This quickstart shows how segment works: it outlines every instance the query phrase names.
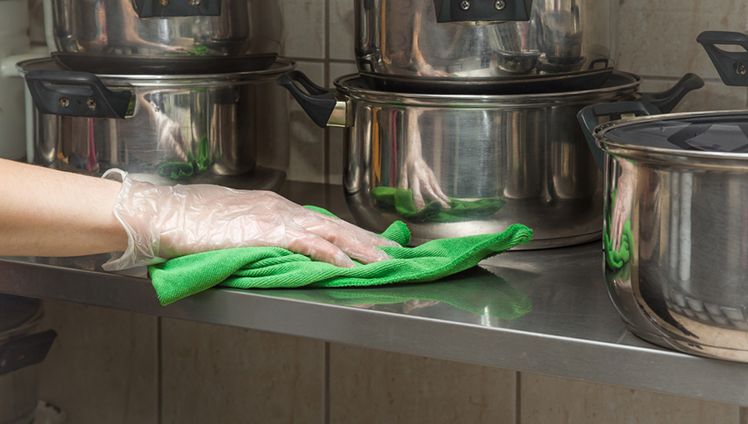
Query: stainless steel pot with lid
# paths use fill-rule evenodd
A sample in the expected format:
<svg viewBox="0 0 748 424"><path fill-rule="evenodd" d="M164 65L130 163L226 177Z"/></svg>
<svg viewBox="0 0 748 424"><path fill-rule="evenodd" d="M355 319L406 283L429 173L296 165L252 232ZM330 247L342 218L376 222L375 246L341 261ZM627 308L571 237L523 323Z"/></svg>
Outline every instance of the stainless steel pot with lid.
<svg viewBox="0 0 748 424"><path fill-rule="evenodd" d="M518 221L534 230L533 241L526 247L535 248L571 245L601 238L602 178L575 118L580 109L590 104L645 98L671 109L687 92L704 84L699 77L690 74L670 92L656 95L639 93L640 77L615 71L603 88L565 93L500 95L438 95L403 93L376 90L358 75L345 76L335 81L336 89L329 90L315 85L298 71L280 77L278 82L289 90L319 126L345 126L345 161L343 182L348 205L358 224L372 231L382 231L395 220L404 220L412 231L414 244L436 239L500 232Z"/></svg>
<svg viewBox="0 0 748 424"><path fill-rule="evenodd" d="M44 0L48 44L54 58L63 68L94 73L119 74L184 74L229 73L267 69L273 64L280 50L283 25L280 1L246 0L157 1L145 0Z"/></svg>
<svg viewBox="0 0 748 424"><path fill-rule="evenodd" d="M605 278L611 300L632 332L645 339L662 346L697 355L748 363L748 201L748 111L705 112L662 115L659 109L651 104L634 102L589 106L578 115L599 165L605 174L604 248ZM743 34L703 33L698 39L709 50L721 45L748 41ZM732 57L732 62L714 61L719 66L728 64L720 71L727 82L734 81L732 73L740 77L739 55L718 49L710 52L724 59L723 52ZM597 126L596 117L626 117Z"/></svg>
<svg viewBox="0 0 748 424"><path fill-rule="evenodd" d="M274 83L278 76L295 68L294 62L279 58L269 70L248 72L193 75L105 75L61 70L50 58L21 62L18 67L26 79L34 109L31 125L33 132L32 144L27 151L27 160L31 163L100 177L109 168L121 168L143 179L159 184L211 183L239 188L278 190L285 180L289 157L287 94Z"/></svg>
<svg viewBox="0 0 748 424"><path fill-rule="evenodd" d="M43 314L41 304L39 300L0 294L0 394L0 424L31 424L34 420L34 413L37 406L39 387L38 364L44 360L56 336L53 330L35 333Z"/></svg>
<svg viewBox="0 0 748 424"><path fill-rule="evenodd" d="M356 0L356 53L359 71L375 79L397 78L416 84L423 79L446 85L456 81L510 78L520 76L539 78L556 75L583 74L614 67L617 47L616 18L618 1L582 0L509 0L505 1L407 0ZM577 89L594 89L602 85L586 85ZM444 10L450 10L449 17L444 17Z"/></svg>

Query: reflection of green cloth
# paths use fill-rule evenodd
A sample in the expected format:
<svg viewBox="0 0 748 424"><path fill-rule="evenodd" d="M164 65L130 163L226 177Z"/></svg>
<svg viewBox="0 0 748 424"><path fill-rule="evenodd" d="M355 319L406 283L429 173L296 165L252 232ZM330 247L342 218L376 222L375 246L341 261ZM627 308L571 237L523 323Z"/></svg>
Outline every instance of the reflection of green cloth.
<svg viewBox="0 0 748 424"><path fill-rule="evenodd" d="M350 268L340 268L327 263L314 261L303 255L296 254L284 249L268 247L252 247L206 252L177 258L149 267L151 279L161 303L165 305L215 286L245 289L313 287L358 287L397 283L411 283L430 282L468 269L478 264L483 259L497 255L517 245L529 242L533 232L525 226L514 224L501 234L482 235L459 238L435 240L415 248L395 247L382 247L394 259ZM410 233L403 222L396 222L387 229L383 236L404 246L410 241ZM330 213L316 208L311 208L324 213Z"/></svg>
<svg viewBox="0 0 748 424"><path fill-rule="evenodd" d="M440 203L436 201L428 202L423 209L417 211L411 190L400 189L388 187L377 187L372 190L372 195L375 200L397 210L398 214L412 222L456 222L474 219L481 219L492 215L499 211L507 201L497 197L480 199L476 201L466 201L450 198L449 204L452 208L447 210L443 209Z"/></svg>
<svg viewBox="0 0 748 424"><path fill-rule="evenodd" d="M198 153L197 158L190 150L186 154L188 162L168 162L160 164L158 168L158 172L160 176L170 178L174 180L191 177L194 175L204 172L210 164L210 157L207 137L203 136L198 145Z"/></svg>
<svg viewBox="0 0 748 424"><path fill-rule="evenodd" d="M372 305L387 305L407 302L412 300L433 301L451 305L474 314L481 315L485 314L502 319L518 319L532 310L532 301L517 291L503 279L490 272L480 268L473 268L449 279L428 285L411 284L370 288L359 288L316 290L298 290L278 292L279 297L344 306Z"/></svg>
<svg viewBox="0 0 748 424"><path fill-rule="evenodd" d="M631 223L629 219L625 222L621 239L621 245L618 251L614 250L613 242L610 235L611 231L610 224L612 222L612 218L609 214L607 222L606 231L604 231L604 245L606 261L609 266L614 269L619 269L629 261L631 252L634 250L633 240L633 235L631 231ZM615 206L615 194L613 192L611 204Z"/></svg>

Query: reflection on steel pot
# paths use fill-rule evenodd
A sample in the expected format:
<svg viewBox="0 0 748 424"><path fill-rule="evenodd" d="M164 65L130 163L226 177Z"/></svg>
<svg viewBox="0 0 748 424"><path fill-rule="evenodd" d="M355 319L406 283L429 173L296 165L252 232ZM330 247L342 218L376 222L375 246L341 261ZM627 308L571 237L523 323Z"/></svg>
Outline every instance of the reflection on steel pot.
<svg viewBox="0 0 748 424"><path fill-rule="evenodd" d="M193 183L213 183L241 188L264 188L277 190L284 181L288 163L288 123L287 96L273 83L278 76L294 68L293 62L279 59L270 70L230 74L206 75L100 75L58 70L51 59L22 62L18 67L25 76L36 108L33 118L34 146L27 154L29 162L59 169L100 176L109 168L120 168L158 184Z"/></svg>
<svg viewBox="0 0 748 424"><path fill-rule="evenodd" d="M356 35L356 55L360 71L387 76L422 78L442 78L448 80L507 77L523 75L559 74L589 71L593 66L614 67L617 35L616 25L618 1L614 0L534 0L529 16L523 13L503 18L495 16L494 2L472 2L476 8L480 5L489 5L489 12L485 18L476 13L471 20L457 12L452 12L462 24L447 22L442 17L439 0L355 0ZM508 0L503 3L507 10L521 11L532 2ZM506 21L502 23L484 25L485 21ZM462 14L474 14L472 5ZM472 21L473 25L465 25L465 21Z"/></svg>
<svg viewBox="0 0 748 424"><path fill-rule="evenodd" d="M280 50L283 25L280 1L248 0L231 1L225 0L177 1L115 0L45 0L47 43L60 64L74 70L99 73L134 74L153 73L157 74L238 72L265 69L271 66Z"/></svg>
<svg viewBox="0 0 748 424"><path fill-rule="evenodd" d="M745 111L693 113L647 116L659 113L656 107L640 103L622 103L615 105L599 105L584 109L579 115L595 147L603 149L608 155L598 155L605 163L605 275L610 296L623 319L635 334L654 343L692 354L748 362L748 285L745 280L748 273L748 205L745 200L748 193L748 115ZM645 115L646 116L607 123L595 128L595 116L623 115Z"/></svg>
<svg viewBox="0 0 748 424"><path fill-rule="evenodd" d="M34 333L39 325L43 314L41 304L39 300L6 295L0 295L0 394L0 423L29 424L33 422L39 394L39 367L35 366L44 360L56 336L53 330L38 333Z"/></svg>
<svg viewBox="0 0 748 424"><path fill-rule="evenodd" d="M434 239L500 232L518 221L533 229L534 236L529 248L569 245L599 239L602 225L599 218L602 212L602 178L575 118L578 111L589 104L635 99L644 96L636 92L641 79L633 74L614 73L605 87L595 90L554 94L489 96L404 94L372 90L363 78L353 75L336 80L337 90L327 90L316 86L298 71L281 76L279 83L289 89L318 125L346 126L344 184L349 208L359 224L372 231L382 231L395 220L405 220L412 232L415 244ZM683 80L663 103L673 103L704 82L694 75ZM306 94L295 84L294 80L306 88Z"/></svg>

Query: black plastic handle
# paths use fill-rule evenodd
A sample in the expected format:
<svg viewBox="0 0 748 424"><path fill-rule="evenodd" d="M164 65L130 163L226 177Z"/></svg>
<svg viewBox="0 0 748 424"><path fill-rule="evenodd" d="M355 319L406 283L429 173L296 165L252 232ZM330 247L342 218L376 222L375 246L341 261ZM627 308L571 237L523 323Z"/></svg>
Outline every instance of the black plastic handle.
<svg viewBox="0 0 748 424"><path fill-rule="evenodd" d="M529 21L531 16L532 6L533 0L434 0L437 23L462 22L496 22L519 21Z"/></svg>
<svg viewBox="0 0 748 424"><path fill-rule="evenodd" d="M315 84L301 71L291 71L282 75L277 79L276 83L285 88L291 93L307 114L317 125L323 128L327 127L328 122L337 104L337 100L335 97L335 90L326 89ZM305 88L307 92L304 92L294 83L297 82Z"/></svg>
<svg viewBox="0 0 748 424"><path fill-rule="evenodd" d="M716 31L704 31L697 37L697 41L703 46L711 60L715 66L723 82L729 86L748 86L748 35L738 32ZM717 45L735 45L743 47L746 51L742 52L729 52L719 48Z"/></svg>
<svg viewBox="0 0 748 424"><path fill-rule="evenodd" d="M667 91L656 93L641 93L639 101L650 103L655 106L663 113L670 113L680 102L686 95L692 91L700 89L704 86L704 80L696 74L688 73L681 78L676 85Z"/></svg>
<svg viewBox="0 0 748 424"><path fill-rule="evenodd" d="M49 330L44 332L35 334L29 336L13 339L0 346L0 376L33 365L40 363L44 360L53 342L57 335L54 330Z"/></svg>
<svg viewBox="0 0 748 424"><path fill-rule="evenodd" d="M205 16L221 16L221 0L173 0L169 1L149 0L133 0L133 5L139 18L178 17Z"/></svg>
<svg viewBox="0 0 748 424"><path fill-rule="evenodd" d="M35 71L27 72L25 77L30 93L36 106L41 113L57 115L93 118L102 118L125 119L128 111L132 94L130 90L109 90L96 75L85 72L61 71Z"/></svg>
<svg viewBox="0 0 748 424"><path fill-rule="evenodd" d="M594 130L598 125L597 118L604 116L613 116L629 114L633 114L636 116L647 116L660 114L662 112L654 105L643 102L621 102L617 103L606 103L589 106L584 108L578 113L577 118L581 125L587 141L600 171L604 169L604 152L597 144L594 137Z"/></svg>

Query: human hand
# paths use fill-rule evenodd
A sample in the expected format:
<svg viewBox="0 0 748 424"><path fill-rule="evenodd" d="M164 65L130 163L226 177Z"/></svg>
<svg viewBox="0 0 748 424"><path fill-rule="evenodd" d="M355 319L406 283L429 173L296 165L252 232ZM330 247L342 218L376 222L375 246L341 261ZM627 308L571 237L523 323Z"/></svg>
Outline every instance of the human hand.
<svg viewBox="0 0 748 424"><path fill-rule="evenodd" d="M215 250L244 247L279 247L342 267L355 267L352 258L364 263L383 261L390 258L376 246L400 246L391 241L336 218L323 215L300 206L273 192L236 190L214 185L158 186L130 179L125 172L116 170L123 179L123 185L114 207L114 213L128 233L128 248L121 257L105 264L104 270L117 270L156 263L175 257Z"/></svg>

